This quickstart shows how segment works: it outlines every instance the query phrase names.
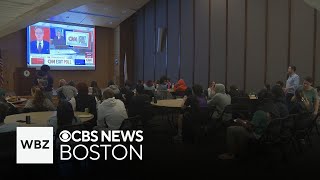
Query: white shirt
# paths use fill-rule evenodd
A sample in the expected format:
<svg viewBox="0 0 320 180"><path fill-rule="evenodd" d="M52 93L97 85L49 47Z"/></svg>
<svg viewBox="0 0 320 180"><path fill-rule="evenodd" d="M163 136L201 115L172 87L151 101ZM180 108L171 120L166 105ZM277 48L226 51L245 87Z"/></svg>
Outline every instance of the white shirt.
<svg viewBox="0 0 320 180"><path fill-rule="evenodd" d="M37 48L39 48L39 44L41 43L41 48L43 48L44 44L43 45L43 40L41 41L37 41Z"/></svg>

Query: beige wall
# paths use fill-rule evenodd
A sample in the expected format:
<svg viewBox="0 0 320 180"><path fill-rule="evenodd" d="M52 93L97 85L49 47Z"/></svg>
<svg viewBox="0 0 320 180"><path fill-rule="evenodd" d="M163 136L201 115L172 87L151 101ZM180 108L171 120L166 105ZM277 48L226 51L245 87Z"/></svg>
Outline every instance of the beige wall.
<svg viewBox="0 0 320 180"><path fill-rule="evenodd" d="M96 27L96 71L52 71L51 73L54 78L54 85L57 86L59 79L63 78L68 81L73 80L77 82L85 82L89 84L92 80L96 80L100 87L104 87L109 79L113 79L114 66L113 55L114 39L113 35L115 30L108 28ZM26 30L24 29L6 36L0 39L0 47L2 51L2 55L4 60L5 71L4 74L5 84L5 88L8 89L13 90L14 86L13 79L13 73L16 67L26 67Z"/></svg>

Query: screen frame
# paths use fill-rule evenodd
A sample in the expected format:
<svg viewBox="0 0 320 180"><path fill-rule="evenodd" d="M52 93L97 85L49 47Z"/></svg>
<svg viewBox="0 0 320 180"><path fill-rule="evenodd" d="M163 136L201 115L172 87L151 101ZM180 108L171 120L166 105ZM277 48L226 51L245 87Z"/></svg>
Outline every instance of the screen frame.
<svg viewBox="0 0 320 180"><path fill-rule="evenodd" d="M69 23L55 21L43 20L45 21L40 21L27 26L26 29L27 40L26 45L27 43L26 50L27 58L25 62L27 68L35 68L36 70L40 70L40 67L43 65L35 66L37 65L31 66L28 63L28 59L30 62L30 27L38 23L46 23L57 24L75 26L84 27L93 28L94 38L94 51L95 63L94 67L90 67L78 66L79 67L71 66L60 66L62 67L56 66L50 66L50 71L96 71L97 62L96 53L96 26L88 25L81 24Z"/></svg>

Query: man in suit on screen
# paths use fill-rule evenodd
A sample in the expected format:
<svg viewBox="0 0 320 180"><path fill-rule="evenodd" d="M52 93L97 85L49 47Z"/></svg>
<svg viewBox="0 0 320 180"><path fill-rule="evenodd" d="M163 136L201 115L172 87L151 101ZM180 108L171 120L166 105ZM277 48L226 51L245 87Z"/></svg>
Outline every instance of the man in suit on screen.
<svg viewBox="0 0 320 180"><path fill-rule="evenodd" d="M36 40L32 41L31 41L30 45L30 49L31 53L40 54L50 54L49 43L50 42L46 41L43 39L44 35L44 30L40 27L35 27L34 33L35 31Z"/></svg>

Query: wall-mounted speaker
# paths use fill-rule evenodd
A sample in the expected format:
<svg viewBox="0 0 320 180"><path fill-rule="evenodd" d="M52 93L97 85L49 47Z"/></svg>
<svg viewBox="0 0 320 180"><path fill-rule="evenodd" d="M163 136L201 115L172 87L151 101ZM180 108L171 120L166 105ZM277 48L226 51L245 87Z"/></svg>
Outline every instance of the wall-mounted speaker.
<svg viewBox="0 0 320 180"><path fill-rule="evenodd" d="M159 27L157 30L157 53L162 52L163 48L164 48L166 33L166 29L162 27Z"/></svg>

